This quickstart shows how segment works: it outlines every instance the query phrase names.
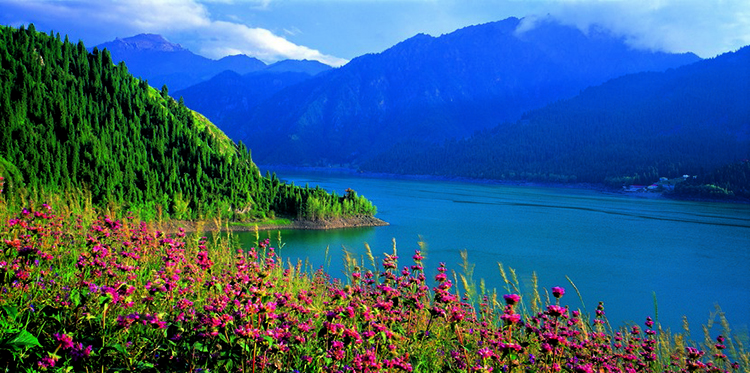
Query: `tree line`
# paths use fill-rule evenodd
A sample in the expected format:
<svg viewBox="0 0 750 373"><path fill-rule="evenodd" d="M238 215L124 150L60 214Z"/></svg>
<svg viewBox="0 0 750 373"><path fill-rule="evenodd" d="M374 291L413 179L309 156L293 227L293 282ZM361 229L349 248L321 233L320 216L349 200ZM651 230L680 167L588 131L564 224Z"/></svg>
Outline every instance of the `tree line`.
<svg viewBox="0 0 750 373"><path fill-rule="evenodd" d="M89 53L82 42L73 43L57 34L38 33L33 24L25 28L0 27L0 174L5 180L4 198L11 202L37 191L56 193L71 189L85 189L95 205L118 204L124 208L151 211L162 208L172 217L180 219L202 218L217 215L239 219L260 219L276 214L295 217L326 217L374 214L376 210L370 201L351 192L341 196L316 188L305 188L281 182L274 174L262 175L252 160L250 151L242 143L236 144L205 118L171 97L166 86L159 90L132 76L124 63L114 64L108 51L95 48Z"/></svg>

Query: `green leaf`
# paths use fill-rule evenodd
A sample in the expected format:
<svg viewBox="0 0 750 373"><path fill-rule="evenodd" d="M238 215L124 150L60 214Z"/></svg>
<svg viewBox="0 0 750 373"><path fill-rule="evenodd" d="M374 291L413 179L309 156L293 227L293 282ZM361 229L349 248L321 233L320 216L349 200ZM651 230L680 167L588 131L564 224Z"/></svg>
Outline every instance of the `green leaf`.
<svg viewBox="0 0 750 373"><path fill-rule="evenodd" d="M193 345L193 347L195 351L204 352L208 352L208 350L207 346L200 342L195 342Z"/></svg>
<svg viewBox="0 0 750 373"><path fill-rule="evenodd" d="M0 306L0 310L2 310L4 314L6 314L10 319L15 320L18 314L18 310L16 307L12 306L2 306L1 308Z"/></svg>
<svg viewBox="0 0 750 373"><path fill-rule="evenodd" d="M154 364L150 362L141 362L138 364L138 368L143 369L152 369L154 368Z"/></svg>
<svg viewBox="0 0 750 373"><path fill-rule="evenodd" d="M107 295L103 296L100 296L99 299L99 304L102 305L108 305L112 300L111 296Z"/></svg>
<svg viewBox="0 0 750 373"><path fill-rule="evenodd" d="M234 365L234 361L230 359L226 361L225 368L228 371L233 371Z"/></svg>
<svg viewBox="0 0 750 373"><path fill-rule="evenodd" d="M76 308L81 304L81 295L79 290L75 289L73 289L69 295L69 299L75 309Z"/></svg>
<svg viewBox="0 0 750 373"><path fill-rule="evenodd" d="M127 351L121 344L117 343L112 346L111 347L118 352L124 355L129 355Z"/></svg>
<svg viewBox="0 0 750 373"><path fill-rule="evenodd" d="M17 335L6 342L5 344L13 348L18 347L24 347L37 346L42 347L37 338L27 331L23 330L17 334Z"/></svg>

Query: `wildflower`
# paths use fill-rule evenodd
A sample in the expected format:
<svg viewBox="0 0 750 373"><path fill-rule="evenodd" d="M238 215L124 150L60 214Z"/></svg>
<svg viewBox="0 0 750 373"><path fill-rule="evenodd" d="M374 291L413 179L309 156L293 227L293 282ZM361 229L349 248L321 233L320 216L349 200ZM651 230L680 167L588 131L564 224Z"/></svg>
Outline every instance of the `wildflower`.
<svg viewBox="0 0 750 373"><path fill-rule="evenodd" d="M719 335L716 339L718 343L715 346L718 350L722 350L726 348L727 347L723 344L725 340L725 338L721 335Z"/></svg>
<svg viewBox="0 0 750 373"><path fill-rule="evenodd" d="M333 341L331 350L329 350L327 355L329 358L333 358L335 360L342 360L344 357L344 349L343 351L344 346L343 342L339 341Z"/></svg>
<svg viewBox="0 0 750 373"><path fill-rule="evenodd" d="M565 310L563 307L556 305L550 305L548 306L547 307L547 314L556 317L562 316L565 312Z"/></svg>
<svg viewBox="0 0 750 373"><path fill-rule="evenodd" d="M520 314L506 314L508 313L501 315L500 317L505 323L509 325L514 324L520 322L521 316Z"/></svg>
<svg viewBox="0 0 750 373"><path fill-rule="evenodd" d="M69 349L73 346L73 342L72 337L66 334L55 333L53 336L57 341L59 345L59 347L65 350Z"/></svg>
<svg viewBox="0 0 750 373"><path fill-rule="evenodd" d="M603 302L599 302L599 303L596 310L596 316L599 317L603 317L605 314L604 309Z"/></svg>
<svg viewBox="0 0 750 373"><path fill-rule="evenodd" d="M422 261L420 260L424 259L424 256L422 256L419 250L416 250L415 253L412 258L415 262Z"/></svg>
<svg viewBox="0 0 750 373"><path fill-rule="evenodd" d="M686 347L687 357L688 359L695 360L700 359L704 354L704 352L692 347Z"/></svg>
<svg viewBox="0 0 750 373"><path fill-rule="evenodd" d="M465 316L461 309L457 307L453 307L451 310L451 314L450 319L451 322L459 322L463 320Z"/></svg>
<svg viewBox="0 0 750 373"><path fill-rule="evenodd" d="M481 358L486 359L495 356L495 354L490 349L485 347L477 351L477 353Z"/></svg>
<svg viewBox="0 0 750 373"><path fill-rule="evenodd" d="M509 343L505 344L506 343L501 343L499 347L504 353L515 352L520 352L524 349L521 345L513 343Z"/></svg>
<svg viewBox="0 0 750 373"><path fill-rule="evenodd" d="M197 259L196 261L199 266L204 270L208 270L213 265L213 261L210 260L206 251L199 251L197 255Z"/></svg>
<svg viewBox="0 0 750 373"><path fill-rule="evenodd" d="M85 348L84 348L82 343L78 342L78 343L74 344L73 348L71 352L71 356L72 356L74 361L88 357L91 355L93 349L93 345L89 345Z"/></svg>
<svg viewBox="0 0 750 373"><path fill-rule="evenodd" d="M41 359L37 364L40 369L45 370L48 368L50 368L54 367L56 362L56 361L60 358L54 355L50 354L48 356Z"/></svg>
<svg viewBox="0 0 750 373"><path fill-rule="evenodd" d="M475 372L493 372L493 367L485 365L477 365L473 367L472 366L472 371Z"/></svg>
<svg viewBox="0 0 750 373"><path fill-rule="evenodd" d="M584 365L579 365L574 367L574 372L579 373L593 373L594 371L591 365L592 364L586 364Z"/></svg>
<svg viewBox="0 0 750 373"><path fill-rule="evenodd" d="M553 286L552 291L554 297L559 299L560 298L565 294L565 289L561 287L554 287Z"/></svg>
<svg viewBox="0 0 750 373"><path fill-rule="evenodd" d="M511 306L517 304L519 301L520 303L520 296L516 294L508 294L503 296L504 300L505 300L506 304Z"/></svg>

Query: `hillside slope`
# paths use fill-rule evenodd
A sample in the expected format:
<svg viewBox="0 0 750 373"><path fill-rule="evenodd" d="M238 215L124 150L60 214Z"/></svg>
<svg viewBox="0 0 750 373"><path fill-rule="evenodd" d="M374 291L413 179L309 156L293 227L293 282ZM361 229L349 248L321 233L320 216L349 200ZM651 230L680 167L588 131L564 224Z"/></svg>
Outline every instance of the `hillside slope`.
<svg viewBox="0 0 750 373"><path fill-rule="evenodd" d="M12 203L22 201L38 193L58 193L83 190L90 193L92 202L99 206L119 206L154 211L160 208L177 218L193 218L219 215L241 219L262 218L275 213L314 219L332 216L371 215L376 211L369 201L351 191L340 197L318 189L302 188L282 183L274 176L262 177L245 146L235 144L205 118L170 97L166 89L160 92L130 75L124 63L114 64L109 53L95 48L89 54L82 42L73 44L56 36L37 33L31 24L28 29L0 27L0 154L0 175L5 178L3 198Z"/></svg>

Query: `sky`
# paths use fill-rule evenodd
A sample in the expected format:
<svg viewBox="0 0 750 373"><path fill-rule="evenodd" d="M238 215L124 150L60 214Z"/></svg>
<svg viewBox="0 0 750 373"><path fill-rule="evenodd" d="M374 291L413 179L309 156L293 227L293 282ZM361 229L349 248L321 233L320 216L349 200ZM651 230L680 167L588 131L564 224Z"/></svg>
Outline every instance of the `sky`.
<svg viewBox="0 0 750 373"><path fill-rule="evenodd" d="M540 20L551 18L564 24L573 25L585 31L594 23L622 37L634 48L680 53L690 51L706 59L750 44L750 1L746 0L161 0L0 0L0 24L15 27L33 23L38 31L55 31L75 42L82 40L88 47L142 33L156 33L198 54L215 59L228 55L245 54L270 63L285 59L302 59L317 60L333 66L340 66L360 55L380 52L419 33L439 36L467 26L501 20L511 17L524 18L523 27L530 28Z"/></svg>

